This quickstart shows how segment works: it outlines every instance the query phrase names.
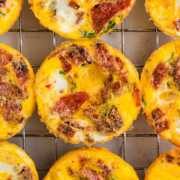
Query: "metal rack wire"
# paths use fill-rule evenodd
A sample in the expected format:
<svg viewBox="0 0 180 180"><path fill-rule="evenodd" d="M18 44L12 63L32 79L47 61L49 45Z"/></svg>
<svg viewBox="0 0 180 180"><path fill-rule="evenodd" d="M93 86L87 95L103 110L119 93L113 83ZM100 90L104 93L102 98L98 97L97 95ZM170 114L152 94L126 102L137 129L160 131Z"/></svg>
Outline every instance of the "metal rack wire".
<svg viewBox="0 0 180 180"><path fill-rule="evenodd" d="M121 50L124 54L125 46L125 32L155 32L156 34L156 47L158 48L160 43L159 42L159 34L158 30L154 28L152 29L125 29L124 27L124 23L123 25L122 23L121 28L113 30L113 33L121 33ZM156 135L152 133L153 134L130 134L124 133L122 136L123 140L121 149L120 149L119 153L126 161L126 149L127 137L156 137L157 141L157 153L159 156L160 148L160 138ZM23 147L26 151L26 138L29 137L54 137L55 153L56 160L58 158L58 154L57 141L59 140L52 135L50 134L42 134L30 133L26 133L26 129L24 129L22 133L15 136L18 137L22 137ZM18 44L20 52L24 51L23 50L24 45L23 44L23 37L22 33L25 32L51 32L47 30L23 29L22 26L22 17L20 17L19 21L19 25L17 29L11 30L11 32L16 32L20 35L17 36L19 37ZM52 32L52 37L53 47L55 48L57 44L56 36L55 33ZM137 66L137 68L143 68L143 66ZM34 66L34 68L38 68L38 66ZM141 168L137 170L145 170L143 169L145 168L141 169ZM45 169L46 171L48 170L46 169Z"/></svg>

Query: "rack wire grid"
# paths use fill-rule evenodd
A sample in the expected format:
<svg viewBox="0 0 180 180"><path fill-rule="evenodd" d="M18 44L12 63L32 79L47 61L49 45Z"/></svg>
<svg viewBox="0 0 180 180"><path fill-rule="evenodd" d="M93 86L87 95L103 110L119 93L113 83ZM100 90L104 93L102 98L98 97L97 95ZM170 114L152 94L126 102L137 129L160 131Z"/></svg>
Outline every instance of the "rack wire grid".
<svg viewBox="0 0 180 180"><path fill-rule="evenodd" d="M172 38L166 36L157 30L149 20L144 8L144 0L138 0L129 17L125 20L123 24L114 29L112 33L104 36L103 38L113 46L122 51L136 66L140 73L147 58L153 50L157 49L160 45L172 39ZM172 147L172 145L166 141L160 139L157 135L153 133L152 129L148 127L141 112L138 119L130 130L119 137L114 139L110 142L97 145L105 147L124 158L128 162L133 165L139 175L140 179L144 179L144 173L146 169L155 158L162 152ZM18 22L9 32L2 36L0 36L0 41L8 44L17 49L28 58L33 67L35 73L42 61L56 45L65 40L39 25L38 21L37 21L29 8L28 2L26 0L22 12ZM22 132L9 140L10 141L15 143L22 147L32 158L35 162L41 179L44 177L48 170L55 161L65 153L72 149L83 146L84 145L74 145L66 144L62 141L49 134L44 125L39 120L36 112L34 114Z"/></svg>

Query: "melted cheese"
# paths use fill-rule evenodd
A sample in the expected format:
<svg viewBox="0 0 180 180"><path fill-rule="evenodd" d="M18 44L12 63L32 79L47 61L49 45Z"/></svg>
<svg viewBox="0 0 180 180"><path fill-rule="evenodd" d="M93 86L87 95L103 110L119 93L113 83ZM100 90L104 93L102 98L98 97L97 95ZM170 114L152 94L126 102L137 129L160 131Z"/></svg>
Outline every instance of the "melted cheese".
<svg viewBox="0 0 180 180"><path fill-rule="evenodd" d="M2 163L0 161L0 174L3 173L4 174L8 174L8 176L12 177L10 179L14 180L18 180L18 178L19 180L18 175L16 171L14 166L8 164ZM0 178L1 180L1 176Z"/></svg>
<svg viewBox="0 0 180 180"><path fill-rule="evenodd" d="M103 142L106 138L107 137L99 133L95 132L90 135L90 136L94 141L99 142Z"/></svg>
<svg viewBox="0 0 180 180"><path fill-rule="evenodd" d="M55 91L59 92L67 89L68 87L68 83L66 79L65 80L65 76L58 71L57 71L53 73L50 78L49 83Z"/></svg>

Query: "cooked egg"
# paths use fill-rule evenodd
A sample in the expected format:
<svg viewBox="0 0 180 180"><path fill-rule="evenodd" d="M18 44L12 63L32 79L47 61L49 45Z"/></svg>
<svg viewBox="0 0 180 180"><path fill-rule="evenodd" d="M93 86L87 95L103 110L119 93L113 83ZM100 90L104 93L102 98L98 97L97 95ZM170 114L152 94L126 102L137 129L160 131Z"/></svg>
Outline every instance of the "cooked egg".
<svg viewBox="0 0 180 180"><path fill-rule="evenodd" d="M58 180L67 179L65 180L82 179L108 179L117 180L121 179L126 180L138 180L138 177L135 171L128 163L123 160L118 156L105 149L99 148L80 148L82 149L75 150L70 152L66 154L61 158L52 166L44 180L54 180L54 179Z"/></svg>
<svg viewBox="0 0 180 180"><path fill-rule="evenodd" d="M180 73L179 75L180 69L180 41L173 41L166 44L161 47L152 54L148 59L143 70L141 78L142 93L144 104L144 111L146 115L147 119L149 123L160 136L176 144L176 145L180 145L179 121L180 117Z"/></svg>
<svg viewBox="0 0 180 180"><path fill-rule="evenodd" d="M99 40L86 41L78 41L66 42L57 47L45 60L38 71L36 78L35 88L38 107L38 112L41 118L42 122L44 122L51 133L58 137L63 139L67 142L75 144L82 142L89 145L99 142L104 142L109 140L116 136L118 136L129 129L139 112L141 107L141 96L138 73L132 64L124 55L105 43Z"/></svg>
<svg viewBox="0 0 180 180"><path fill-rule="evenodd" d="M166 153L161 154L151 165L146 171L145 180L176 180L180 179L180 161L179 163L180 157L180 149L176 148L176 149L170 151Z"/></svg>
<svg viewBox="0 0 180 180"><path fill-rule="evenodd" d="M80 1L76 0L30 0L30 5L32 10L37 18L39 19L40 23L49 29L64 37L73 39L88 38L93 38L99 36L112 30L115 25L121 23L123 20L129 13L135 3L135 0L116 0L112 1L104 0L106 1L94 0L95 1L84 0Z"/></svg>
<svg viewBox="0 0 180 180"><path fill-rule="evenodd" d="M16 50L4 44L0 44L0 140L9 138L20 132L23 128L28 119L32 115L34 108L35 104L34 91L33 87L34 83L34 74L31 66L27 59L21 54Z"/></svg>
<svg viewBox="0 0 180 180"><path fill-rule="evenodd" d="M1 26L0 31L0 35L8 31L14 24L18 18L20 14L23 4L23 0L1 0L0 3L0 22Z"/></svg>

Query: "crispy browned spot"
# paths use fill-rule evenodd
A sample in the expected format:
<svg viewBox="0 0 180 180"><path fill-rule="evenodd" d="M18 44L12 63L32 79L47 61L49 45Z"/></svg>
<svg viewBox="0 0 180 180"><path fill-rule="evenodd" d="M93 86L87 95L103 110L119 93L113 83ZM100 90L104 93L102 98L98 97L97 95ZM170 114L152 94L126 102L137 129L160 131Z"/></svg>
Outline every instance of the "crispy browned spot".
<svg viewBox="0 0 180 180"><path fill-rule="evenodd" d="M71 0L70 0L69 4L72 8L77 9L81 8L80 7L75 1Z"/></svg>
<svg viewBox="0 0 180 180"><path fill-rule="evenodd" d="M153 110L152 113L152 119L154 120L154 124L156 132L159 133L160 133L169 128L168 120L166 118L165 114L161 109L157 108Z"/></svg>
<svg viewBox="0 0 180 180"><path fill-rule="evenodd" d="M177 19L174 23L177 31L180 31L180 19Z"/></svg>
<svg viewBox="0 0 180 180"><path fill-rule="evenodd" d="M0 110L3 115L5 119L5 120L13 122L21 123L23 121L23 117L20 115L20 111L22 110L21 102L25 97L25 96L21 89L19 88L15 85L7 83L0 82Z"/></svg>
<svg viewBox="0 0 180 180"><path fill-rule="evenodd" d="M92 107L88 107L88 108L84 110L84 114L88 117L95 123L97 131L104 133L110 133L115 132L121 128L123 123L122 119L119 113L117 108L114 106L112 106L112 107L104 112L100 115L96 112L96 109Z"/></svg>
<svg viewBox="0 0 180 180"><path fill-rule="evenodd" d="M13 56L9 53L2 49L0 49L0 66L5 66L6 65L11 61L12 61Z"/></svg>
<svg viewBox="0 0 180 180"><path fill-rule="evenodd" d="M28 76L28 68L26 64L24 62L20 61L13 61L12 64L13 67L16 75L18 79L21 79L19 80L23 83L27 80Z"/></svg>
<svg viewBox="0 0 180 180"><path fill-rule="evenodd" d="M167 162L172 163L174 159L174 157L168 154L167 153L166 158Z"/></svg>
<svg viewBox="0 0 180 180"><path fill-rule="evenodd" d="M57 130L59 130L57 131L65 135L66 136L68 137L66 138L70 138L74 136L75 132L75 131L69 124L63 123L65 124L60 124Z"/></svg>
<svg viewBox="0 0 180 180"><path fill-rule="evenodd" d="M124 64L120 58L115 56L112 56L109 52L105 45L101 43L97 43L96 46L96 52L95 50L96 58L96 63L102 67L103 68L107 70L112 73L115 73L119 75L121 81L126 83L127 81L127 70L125 68Z"/></svg>
<svg viewBox="0 0 180 180"><path fill-rule="evenodd" d="M5 4L7 0L0 0L0 7L3 7Z"/></svg>
<svg viewBox="0 0 180 180"><path fill-rule="evenodd" d="M180 58L178 58L174 65L173 72L173 76L174 80L180 90Z"/></svg>
<svg viewBox="0 0 180 180"><path fill-rule="evenodd" d="M161 83L168 72L168 70L167 66L163 63L159 63L156 67L154 71L153 70L152 79L152 83L153 85L156 89L160 87L159 86L161 85Z"/></svg>
<svg viewBox="0 0 180 180"><path fill-rule="evenodd" d="M74 44L69 47L69 48L61 50L61 52L59 52L59 57L61 61L65 72L66 72L70 71L72 67L71 68L71 64L74 64L79 66L80 65L84 65L92 63L92 59L89 54L87 50L83 47L82 47Z"/></svg>
<svg viewBox="0 0 180 180"><path fill-rule="evenodd" d="M139 88L135 85L133 87L133 96L135 100L136 106L140 106L141 104L141 93Z"/></svg>
<svg viewBox="0 0 180 180"><path fill-rule="evenodd" d="M19 180L33 180L32 172L31 172L30 168L24 166L18 174L18 176Z"/></svg>

